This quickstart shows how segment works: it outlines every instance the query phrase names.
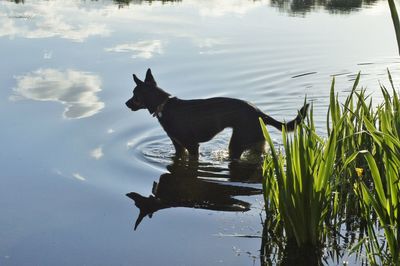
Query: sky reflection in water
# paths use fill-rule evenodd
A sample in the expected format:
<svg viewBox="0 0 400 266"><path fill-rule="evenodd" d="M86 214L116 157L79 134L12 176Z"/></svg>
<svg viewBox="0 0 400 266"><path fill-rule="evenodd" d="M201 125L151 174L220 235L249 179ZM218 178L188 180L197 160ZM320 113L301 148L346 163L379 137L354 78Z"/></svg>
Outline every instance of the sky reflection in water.
<svg viewBox="0 0 400 266"><path fill-rule="evenodd" d="M30 99L40 101L54 101L59 102L66 106L63 115L66 118L82 118L91 116L98 112L104 108L104 103L99 100L97 94L101 89L101 82L100 77L92 74L73 70L67 70L64 72L54 69L40 69L22 76L16 76L17 86L14 90L14 95L10 97L11 100Z"/></svg>
<svg viewBox="0 0 400 266"><path fill-rule="evenodd" d="M387 83L386 68L390 68L398 85L399 62L393 29L386 1L346 1L347 7L340 1L251 1L243 0L205 1L186 0L182 1L131 1L128 6L121 1L26 1L23 5L7 1L0 2L0 82L0 120L2 124L0 159L0 201L3 207L0 222L0 265L77 265L159 265L167 261L171 264L212 265L248 265L259 255L260 239L216 237L226 235L260 235L262 230L260 220L261 196L243 196L260 192L260 180L246 180L251 174L231 166L226 158L229 132L225 131L214 140L201 147L201 165L196 171L172 164L172 145L158 124L146 111L131 113L124 105L133 88L132 73L142 76L150 66L160 86L172 94L184 98L202 98L216 96L235 97L251 101L269 114L281 120L291 118L302 104L305 95L314 102L317 127L323 132L331 78L335 74L338 91L345 91L350 88L356 73L362 70L361 84L374 91L379 82ZM151 220L144 220L137 231L132 232L139 211L125 195L131 191L156 203L152 210L163 207ZM208 204L246 208L247 212L213 212ZM280 133L272 131L276 142L280 143ZM174 208L207 206L202 209ZM177 181L178 187L170 186ZM223 197L215 198L221 192Z"/></svg>

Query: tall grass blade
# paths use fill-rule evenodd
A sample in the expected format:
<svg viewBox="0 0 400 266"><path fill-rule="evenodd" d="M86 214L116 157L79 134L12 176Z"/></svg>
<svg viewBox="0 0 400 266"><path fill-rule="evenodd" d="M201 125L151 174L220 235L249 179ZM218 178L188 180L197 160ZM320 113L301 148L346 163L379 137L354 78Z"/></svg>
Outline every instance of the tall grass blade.
<svg viewBox="0 0 400 266"><path fill-rule="evenodd" d="M390 10L393 23L397 40L399 52L400 54L400 23L399 18L394 0L388 0L388 2Z"/></svg>

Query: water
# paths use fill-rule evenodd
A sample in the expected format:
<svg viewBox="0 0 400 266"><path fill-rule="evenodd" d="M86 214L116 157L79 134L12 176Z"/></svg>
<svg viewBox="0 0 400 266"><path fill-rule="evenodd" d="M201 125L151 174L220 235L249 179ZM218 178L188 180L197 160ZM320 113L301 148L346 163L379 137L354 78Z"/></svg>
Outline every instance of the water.
<svg viewBox="0 0 400 266"><path fill-rule="evenodd" d="M263 214L259 169L246 162L230 163L227 157L228 129L212 141L201 146L199 165L173 161L173 146L155 119L145 111L132 113L124 105L133 90L132 72L143 78L147 68L151 67L158 84L173 95L184 99L218 96L235 97L250 101L278 120L291 119L302 105L305 97L314 104L318 132L324 133L326 111L331 80L334 75L340 96L344 98L359 70L362 74L361 84L366 87L378 98L379 83L388 85L386 69L390 69L398 85L399 58L389 10L386 1L351 2L348 7L334 2L324 5L318 1L307 4L283 1L204 1L184 0L180 1L133 1L128 5L121 1L28 1L24 3L0 1L0 118L1 124L0 177L0 265L259 265ZM126 194L133 192L144 214L155 212L151 220L147 215L134 231L139 209ZM275 142L280 143L279 132L271 128ZM328 259L332 265L342 262Z"/></svg>

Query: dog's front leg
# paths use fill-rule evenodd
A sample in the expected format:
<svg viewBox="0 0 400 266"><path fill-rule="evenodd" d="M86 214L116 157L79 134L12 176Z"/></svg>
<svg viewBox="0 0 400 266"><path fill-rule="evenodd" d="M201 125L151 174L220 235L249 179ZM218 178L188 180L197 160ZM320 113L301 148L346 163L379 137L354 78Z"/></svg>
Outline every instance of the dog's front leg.
<svg viewBox="0 0 400 266"><path fill-rule="evenodd" d="M172 139L171 139L175 149L175 156L180 157L182 157L185 153L185 148L180 144L176 141Z"/></svg>

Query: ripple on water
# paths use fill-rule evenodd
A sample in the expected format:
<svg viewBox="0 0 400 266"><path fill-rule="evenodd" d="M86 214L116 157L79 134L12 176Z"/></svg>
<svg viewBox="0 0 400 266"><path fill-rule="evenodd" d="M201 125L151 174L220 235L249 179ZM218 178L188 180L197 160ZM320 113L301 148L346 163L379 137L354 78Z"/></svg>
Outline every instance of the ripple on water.
<svg viewBox="0 0 400 266"><path fill-rule="evenodd" d="M253 153L244 153L240 162L232 162L229 158L228 145L232 130L227 128L213 139L208 142L200 144L200 153L199 160L194 163L187 158L181 158L177 161L175 157L175 150L170 140L166 134L159 134L159 130L155 128L142 133L140 136L137 136L128 143L128 147L135 160L146 166L157 169L162 172L176 166L185 168L190 167L195 167L197 172L197 177L214 181L230 181L239 175L243 174L243 169L250 167L252 168L261 166L260 156L254 157ZM274 140L275 145L279 145L278 141ZM246 181L235 178L238 182Z"/></svg>
<svg viewBox="0 0 400 266"><path fill-rule="evenodd" d="M155 128L143 133L139 136L135 136L135 138L128 142L128 148L132 151L135 158L137 160L152 167L162 170L172 163L174 159L175 151L171 141L165 133L159 133L159 129ZM200 159L202 166L221 165L223 166L227 164L229 157L227 147L230 134L228 130L224 131L211 141L200 145Z"/></svg>

